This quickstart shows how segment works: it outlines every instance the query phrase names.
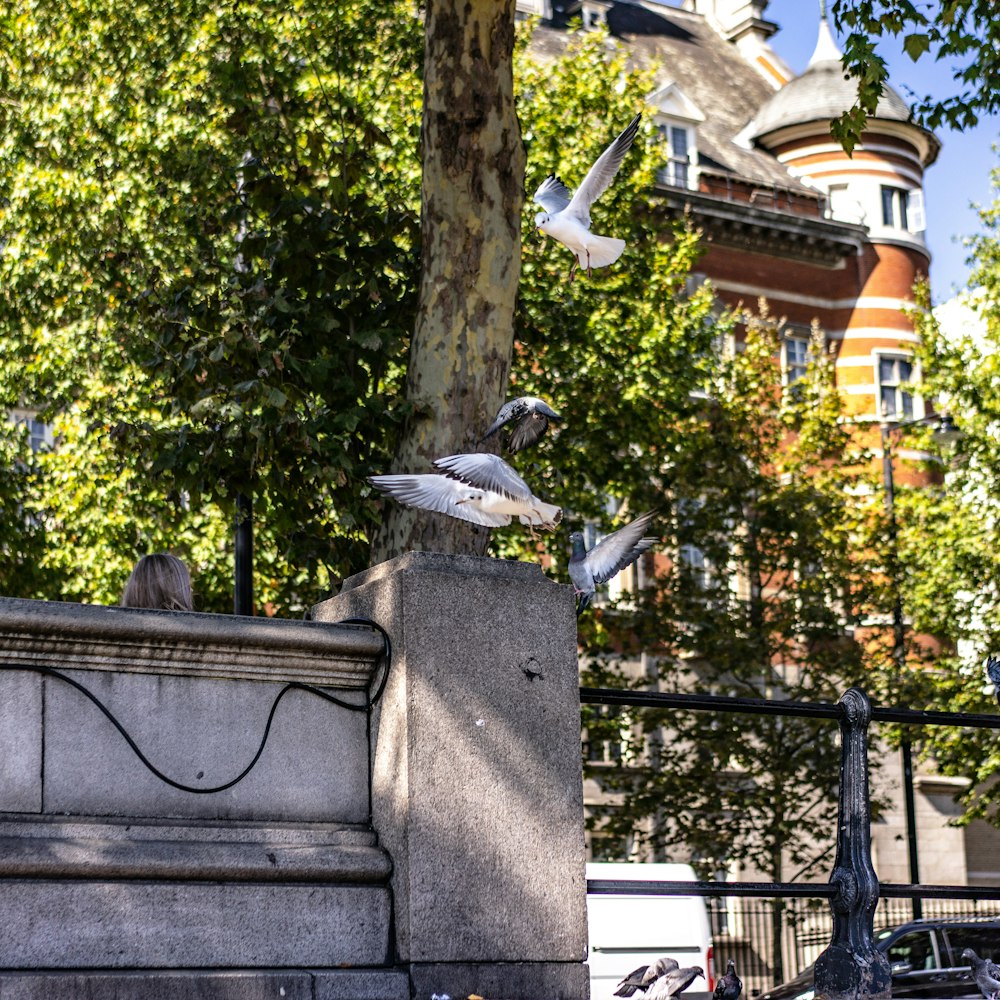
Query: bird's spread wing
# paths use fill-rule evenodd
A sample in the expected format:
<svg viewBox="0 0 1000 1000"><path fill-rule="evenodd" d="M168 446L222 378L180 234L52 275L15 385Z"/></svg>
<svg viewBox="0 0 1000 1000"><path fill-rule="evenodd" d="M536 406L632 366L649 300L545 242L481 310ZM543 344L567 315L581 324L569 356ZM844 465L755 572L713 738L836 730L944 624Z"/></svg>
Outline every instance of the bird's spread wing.
<svg viewBox="0 0 1000 1000"><path fill-rule="evenodd" d="M650 967L646 966L640 966L625 977L618 983L618 987L615 991L613 995L626 998L632 996L638 988L640 988L644 982L644 976Z"/></svg>
<svg viewBox="0 0 1000 1000"><path fill-rule="evenodd" d="M566 186L556 175L551 174L540 184L532 199L551 215L561 211L570 203L573 196L571 191Z"/></svg>
<svg viewBox="0 0 1000 1000"><path fill-rule="evenodd" d="M511 515L484 511L472 502L458 503L469 491L458 481L438 474L402 474L398 475L378 475L369 477L369 481L380 490L407 506L419 508L445 514L474 523L492 527L506 526L511 523Z"/></svg>
<svg viewBox="0 0 1000 1000"><path fill-rule="evenodd" d="M530 502L533 498L533 494L525 481L513 469L497 455L478 453L449 456L435 460L434 465L444 470L451 476L478 488L498 493L512 500Z"/></svg>
<svg viewBox="0 0 1000 1000"><path fill-rule="evenodd" d="M544 433L548 426L549 418L536 410L532 410L524 416L512 433L508 446L511 452L517 452L539 440Z"/></svg>
<svg viewBox="0 0 1000 1000"><path fill-rule="evenodd" d="M641 114L635 117L595 162L573 196L567 209L567 213L575 216L589 228L590 222L589 207L606 191L616 174L637 133Z"/></svg>
<svg viewBox="0 0 1000 1000"><path fill-rule="evenodd" d="M530 410L528 399L524 396L505 403L498 412L493 422L481 440L485 441L496 433L507 424L514 420L518 420L524 417Z"/></svg>
<svg viewBox="0 0 1000 1000"><path fill-rule="evenodd" d="M605 537L586 554L585 563L595 583L605 583L622 569L629 565L658 540L651 537L643 537L643 533L655 515L655 512L647 512L617 531Z"/></svg>

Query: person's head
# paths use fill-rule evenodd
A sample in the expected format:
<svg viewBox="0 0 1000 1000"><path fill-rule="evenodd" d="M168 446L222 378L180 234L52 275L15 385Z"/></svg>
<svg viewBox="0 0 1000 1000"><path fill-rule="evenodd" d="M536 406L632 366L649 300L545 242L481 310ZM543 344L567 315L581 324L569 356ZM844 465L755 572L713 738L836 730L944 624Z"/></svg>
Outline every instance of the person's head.
<svg viewBox="0 0 1000 1000"><path fill-rule="evenodd" d="M180 559L168 553L156 553L144 556L137 562L127 582L120 601L121 606L184 611L193 611L192 589L188 569Z"/></svg>

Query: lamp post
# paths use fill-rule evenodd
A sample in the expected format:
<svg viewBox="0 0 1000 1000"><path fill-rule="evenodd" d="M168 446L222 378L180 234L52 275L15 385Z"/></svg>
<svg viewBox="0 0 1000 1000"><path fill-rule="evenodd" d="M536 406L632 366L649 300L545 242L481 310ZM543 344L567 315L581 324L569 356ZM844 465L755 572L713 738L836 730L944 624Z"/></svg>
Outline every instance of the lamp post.
<svg viewBox="0 0 1000 1000"><path fill-rule="evenodd" d="M962 436L949 415L926 416L901 422L890 421L884 414L880 426L883 462L884 499L889 532L890 577L893 595L892 621L893 635L892 657L896 665L898 676L902 678L905 667L905 629L899 573L897 525L894 506L894 478L892 448L892 434L911 426L937 422L933 435L935 440L946 447L953 444ZM908 735L908 730L904 729L901 741L901 756L904 792L904 811L907 834L910 883L916 884L920 882L916 824L911 741ZM922 900L914 896L912 903L912 915L914 919L922 918Z"/></svg>

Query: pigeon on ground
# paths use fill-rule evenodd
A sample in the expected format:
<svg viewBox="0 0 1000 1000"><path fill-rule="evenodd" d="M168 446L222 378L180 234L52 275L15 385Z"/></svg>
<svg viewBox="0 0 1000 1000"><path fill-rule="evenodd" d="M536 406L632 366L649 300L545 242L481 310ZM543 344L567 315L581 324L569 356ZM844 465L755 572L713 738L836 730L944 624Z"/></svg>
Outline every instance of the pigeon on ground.
<svg viewBox="0 0 1000 1000"><path fill-rule="evenodd" d="M668 972L679 969L679 964L674 958L663 957L656 960L652 965L639 967L627 976L619 983L614 995L621 997L630 997L638 990L645 991L653 981Z"/></svg>
<svg viewBox="0 0 1000 1000"><path fill-rule="evenodd" d="M992 655L989 655L986 660L984 666L989 679L994 687L994 694L999 705L1000 703L1000 660Z"/></svg>
<svg viewBox="0 0 1000 1000"><path fill-rule="evenodd" d="M576 257L569 273L569 281L573 280L578 265L586 268L589 278L592 268L610 265L620 257L625 247L625 241L617 238L597 236L590 232L590 207L606 190L615 176L637 133L641 115L637 115L594 163L574 195L554 173L548 176L537 189L532 199L545 210L536 214L535 224L538 229L567 246Z"/></svg>
<svg viewBox="0 0 1000 1000"><path fill-rule="evenodd" d="M1000 967L991 960L980 958L972 948L966 948L962 953L962 958L969 960L975 981L986 1000L996 1000L1000 995Z"/></svg>
<svg viewBox="0 0 1000 1000"><path fill-rule="evenodd" d="M443 473L383 475L369 477L369 481L377 488L405 505L438 512L478 524L493 527L509 525L515 516L532 530L537 527L552 531L562 518L562 508L544 502L534 495L528 485L503 459L491 454L461 454L437 459L434 464Z"/></svg>
<svg viewBox="0 0 1000 1000"><path fill-rule="evenodd" d="M730 959L727 964L727 970L724 976L720 977L716 983L713 996L715 1000L738 1000L743 988L743 983L737 975L734 961Z"/></svg>
<svg viewBox="0 0 1000 1000"><path fill-rule="evenodd" d="M541 399L525 396L506 402L498 412L495 419L481 441L487 440L507 425L512 425L507 447L509 453L515 453L539 440L546 430L550 421L561 422L563 418Z"/></svg>
<svg viewBox="0 0 1000 1000"><path fill-rule="evenodd" d="M586 609L595 594L597 585L605 582L635 561L658 540L653 537L644 537L643 533L655 515L655 510L641 515L619 530L601 539L590 551L586 550L582 532L573 532L570 536L572 550L569 565L569 575L578 596L577 611L578 616Z"/></svg>

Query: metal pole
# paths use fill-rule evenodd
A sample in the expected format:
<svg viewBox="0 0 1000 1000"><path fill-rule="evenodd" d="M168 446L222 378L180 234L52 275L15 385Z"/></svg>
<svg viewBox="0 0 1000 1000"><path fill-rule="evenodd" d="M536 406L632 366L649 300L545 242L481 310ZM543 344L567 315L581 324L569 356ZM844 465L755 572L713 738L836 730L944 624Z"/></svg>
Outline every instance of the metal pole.
<svg viewBox="0 0 1000 1000"><path fill-rule="evenodd" d="M890 572L893 595L892 623L893 631L893 644L892 657L896 665L897 676L901 681L905 670L905 632L898 560L898 530L894 508L894 477L890 428L885 422L880 426L883 457L883 478L886 512L888 516ZM912 748L908 730L904 730L901 743L901 755L904 795L904 813L907 835L909 872L910 881L915 884L920 882L912 762ZM912 901L912 915L914 919L922 918L922 900L915 897Z"/></svg>
<svg viewBox="0 0 1000 1000"><path fill-rule="evenodd" d="M831 944L817 959L815 965L815 994L825 1000L890 1000L891 978L887 957L875 948L873 937L873 918L879 895L879 884L871 860L871 818L869 793L867 739L872 714L869 699L859 688L850 688L839 701L843 712L840 722L841 744L841 764L837 846L833 872L829 883L837 891L831 902L833 917L833 934Z"/></svg>
<svg viewBox="0 0 1000 1000"><path fill-rule="evenodd" d="M236 500L235 532L234 605L234 615L253 616L253 525L252 498L241 493L237 493Z"/></svg>

